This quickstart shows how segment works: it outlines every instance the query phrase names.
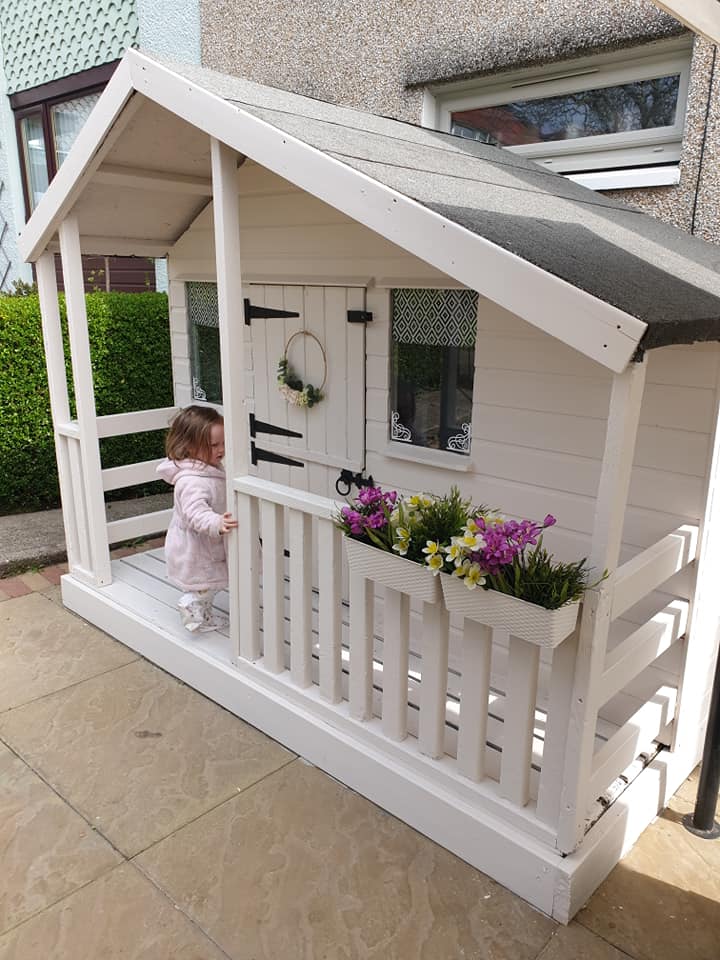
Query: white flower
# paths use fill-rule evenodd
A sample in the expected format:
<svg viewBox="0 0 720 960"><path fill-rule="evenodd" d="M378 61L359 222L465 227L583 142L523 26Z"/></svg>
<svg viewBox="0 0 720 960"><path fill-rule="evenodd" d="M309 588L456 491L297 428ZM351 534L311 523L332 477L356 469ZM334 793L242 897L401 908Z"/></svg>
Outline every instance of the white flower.
<svg viewBox="0 0 720 960"><path fill-rule="evenodd" d="M480 565L476 563L471 563L466 573L464 580L465 584L468 589L475 589L476 586L483 586L486 579L482 572Z"/></svg>
<svg viewBox="0 0 720 960"><path fill-rule="evenodd" d="M426 563L434 575L437 575L442 569L444 565L444 559L440 553L436 553L426 557Z"/></svg>

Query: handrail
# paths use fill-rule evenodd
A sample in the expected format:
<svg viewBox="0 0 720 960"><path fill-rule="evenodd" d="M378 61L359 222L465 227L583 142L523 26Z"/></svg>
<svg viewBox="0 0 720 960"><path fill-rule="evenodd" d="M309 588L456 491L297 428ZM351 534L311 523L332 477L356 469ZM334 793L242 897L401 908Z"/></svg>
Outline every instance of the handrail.
<svg viewBox="0 0 720 960"><path fill-rule="evenodd" d="M693 561L697 553L699 530L698 525L684 524L618 568L615 574L611 616L612 621L617 619L628 609L664 583L668 579Z"/></svg>
<svg viewBox="0 0 720 960"><path fill-rule="evenodd" d="M273 482L250 476L243 476L234 479L233 484L235 492L244 494L317 517L324 519L332 519L343 504L333 500Z"/></svg>
<svg viewBox="0 0 720 960"><path fill-rule="evenodd" d="M156 466L161 463L161 459L154 459L105 469L101 472L104 491L119 489L157 480Z"/></svg>
<svg viewBox="0 0 720 960"><path fill-rule="evenodd" d="M154 430L167 429L170 419L181 409L176 406L143 410L126 413L106 415L97 417L97 430L99 438L104 438Z"/></svg>

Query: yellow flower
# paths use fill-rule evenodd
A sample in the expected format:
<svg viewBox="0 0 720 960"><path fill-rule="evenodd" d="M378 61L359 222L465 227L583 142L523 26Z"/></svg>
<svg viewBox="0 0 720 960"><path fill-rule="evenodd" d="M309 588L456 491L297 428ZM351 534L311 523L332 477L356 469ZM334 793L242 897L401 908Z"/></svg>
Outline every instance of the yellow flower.
<svg viewBox="0 0 720 960"><path fill-rule="evenodd" d="M465 559L458 562L456 560L456 568L453 572L453 576L460 578L465 577L471 565L471 560Z"/></svg>
<svg viewBox="0 0 720 960"><path fill-rule="evenodd" d="M438 553L440 549L440 545L438 541L427 540L425 548L421 551L429 556L433 556Z"/></svg>
<svg viewBox="0 0 720 960"><path fill-rule="evenodd" d="M477 586L482 586L485 582L485 578L482 572L480 565L476 563L471 563L465 577L465 584L468 589L473 589Z"/></svg>
<svg viewBox="0 0 720 960"><path fill-rule="evenodd" d="M462 563L463 557L463 547L454 539L451 545L445 548L445 553L446 551L448 561L452 562L457 566Z"/></svg>
<svg viewBox="0 0 720 960"><path fill-rule="evenodd" d="M444 564L444 560L441 554L436 552L426 557L426 562L434 575L437 575L442 569Z"/></svg>

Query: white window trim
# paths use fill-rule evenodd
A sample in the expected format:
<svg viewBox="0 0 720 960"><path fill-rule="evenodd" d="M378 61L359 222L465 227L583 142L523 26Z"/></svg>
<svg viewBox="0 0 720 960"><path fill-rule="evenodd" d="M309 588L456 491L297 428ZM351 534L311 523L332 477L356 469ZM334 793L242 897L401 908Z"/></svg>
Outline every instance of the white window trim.
<svg viewBox="0 0 720 960"><path fill-rule="evenodd" d="M530 99L607 86L676 73L680 74L676 120L672 127L505 148L510 151L534 160L547 169L563 173L593 189L618 189L678 182L691 62L692 39L684 37L672 41L523 70L485 78L426 88L423 101L422 126L450 131L452 113L477 107L485 107L508 102L512 98Z"/></svg>

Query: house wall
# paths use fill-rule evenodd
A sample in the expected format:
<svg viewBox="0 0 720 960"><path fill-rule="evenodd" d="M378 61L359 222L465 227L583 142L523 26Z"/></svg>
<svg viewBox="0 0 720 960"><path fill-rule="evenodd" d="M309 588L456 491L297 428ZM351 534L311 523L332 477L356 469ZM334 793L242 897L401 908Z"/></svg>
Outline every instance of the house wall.
<svg viewBox="0 0 720 960"><path fill-rule="evenodd" d="M208 67L300 93L417 123L422 121L423 85L493 74L651 42L683 33L684 27L648 0L489 0L480 5L469 0L407 0L399 5L370 0L331 5L315 0L300 4L290 0L271 0L261 5L244 0L201 0L202 63ZM618 191L614 195L688 231L720 243L720 76L713 45L699 37L695 42L679 185Z"/></svg>

